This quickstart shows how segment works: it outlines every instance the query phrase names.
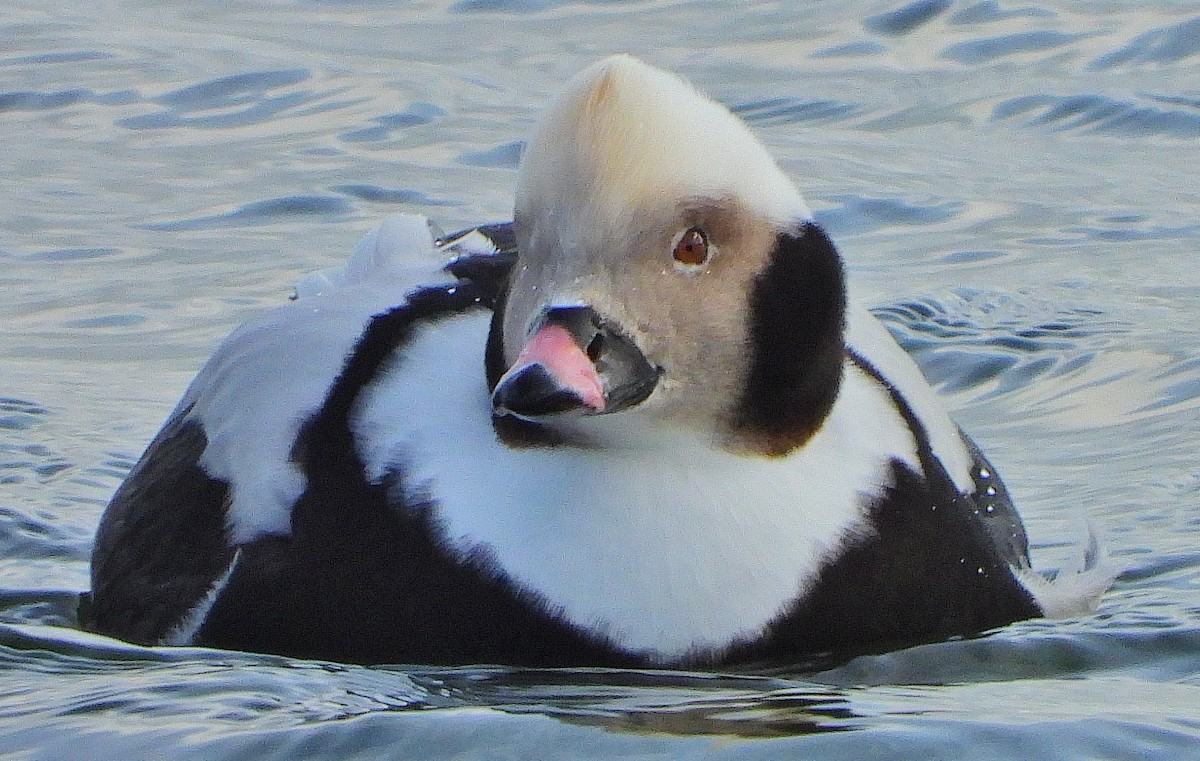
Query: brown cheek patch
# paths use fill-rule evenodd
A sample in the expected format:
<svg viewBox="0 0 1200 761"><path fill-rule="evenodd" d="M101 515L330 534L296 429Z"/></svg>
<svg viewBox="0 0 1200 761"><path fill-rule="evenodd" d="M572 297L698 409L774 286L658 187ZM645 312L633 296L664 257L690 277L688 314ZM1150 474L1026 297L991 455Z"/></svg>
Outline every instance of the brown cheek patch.
<svg viewBox="0 0 1200 761"><path fill-rule="evenodd" d="M725 445L727 450L740 454L765 458L784 458L805 445L821 429L824 419L805 425L795 425L787 429L771 430L760 428L750 428L735 424L731 425L731 433Z"/></svg>

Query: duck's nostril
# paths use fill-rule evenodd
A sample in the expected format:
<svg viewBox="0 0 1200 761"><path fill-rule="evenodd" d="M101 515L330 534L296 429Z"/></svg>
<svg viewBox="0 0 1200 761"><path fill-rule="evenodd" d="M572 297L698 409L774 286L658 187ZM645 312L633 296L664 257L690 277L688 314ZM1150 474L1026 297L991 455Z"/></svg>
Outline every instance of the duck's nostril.
<svg viewBox="0 0 1200 761"><path fill-rule="evenodd" d="M604 334L598 331L586 347L586 355L593 363L597 361L604 349Z"/></svg>

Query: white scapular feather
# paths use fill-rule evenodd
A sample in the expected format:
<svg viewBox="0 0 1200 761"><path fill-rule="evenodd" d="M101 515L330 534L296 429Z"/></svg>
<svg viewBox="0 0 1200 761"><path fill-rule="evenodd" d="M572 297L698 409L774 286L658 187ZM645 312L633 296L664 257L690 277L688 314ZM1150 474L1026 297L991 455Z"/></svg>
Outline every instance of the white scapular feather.
<svg viewBox="0 0 1200 761"><path fill-rule="evenodd" d="M299 285L297 300L255 316L229 336L190 385L174 414L200 421L208 440L200 462L207 475L230 483L231 497L227 517L230 540L237 545L265 535L287 535L291 529L291 506L307 486L304 474L291 459L291 451L301 426L320 406L370 317L403 301L406 294L420 284L449 278L438 270L444 262L434 248L426 218L418 215L402 215L388 219L363 239L345 266L307 276Z"/></svg>

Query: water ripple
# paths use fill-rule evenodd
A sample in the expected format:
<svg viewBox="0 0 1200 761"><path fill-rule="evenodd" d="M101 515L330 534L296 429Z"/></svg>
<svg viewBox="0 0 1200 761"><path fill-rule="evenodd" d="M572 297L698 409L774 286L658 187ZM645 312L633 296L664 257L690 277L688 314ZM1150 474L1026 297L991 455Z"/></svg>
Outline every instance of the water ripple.
<svg viewBox="0 0 1200 761"><path fill-rule="evenodd" d="M1032 17L1037 18L1054 17L1054 13L1047 9L1030 6L1014 9L1002 9L997 0L983 0L958 11L948 19L949 24L959 25L996 22L1016 17Z"/></svg>
<svg viewBox="0 0 1200 761"><path fill-rule="evenodd" d="M106 93L98 93L85 88L71 88L71 89L52 91L17 91L0 93L0 113L8 111L39 111L54 110L84 103L93 103L112 106L136 103L141 98L135 91L125 90Z"/></svg>
<svg viewBox="0 0 1200 761"><path fill-rule="evenodd" d="M878 55L886 52L886 47L875 41L858 41L833 46L816 51L809 56L813 58L834 58Z"/></svg>
<svg viewBox="0 0 1200 761"><path fill-rule="evenodd" d="M463 164L488 168L517 168L525 145L524 141L519 140L502 144L490 149L466 151L458 155L458 161Z"/></svg>
<svg viewBox="0 0 1200 761"><path fill-rule="evenodd" d="M55 249L33 253L24 258L35 261L60 262L88 260L112 256L120 253L122 249L107 247L85 247L83 248L75 248Z"/></svg>
<svg viewBox="0 0 1200 761"><path fill-rule="evenodd" d="M50 110L76 104L91 98L91 92L81 88L49 92L35 92L31 91L0 93L0 112L20 110L34 111L39 110Z"/></svg>
<svg viewBox="0 0 1200 761"><path fill-rule="evenodd" d="M449 10L454 13L475 12L514 13L535 13L554 8L568 3L563 0L459 0L450 6Z"/></svg>
<svg viewBox="0 0 1200 761"><path fill-rule="evenodd" d="M63 323L67 327L77 329L127 328L143 324L147 321L147 316L129 313L119 313L87 318L68 320Z"/></svg>
<svg viewBox="0 0 1200 761"><path fill-rule="evenodd" d="M247 203L228 212L143 225L143 229L162 231L183 231L269 224L301 216L319 216L336 218L347 215L353 211L354 205L343 198L323 195L295 195Z"/></svg>
<svg viewBox="0 0 1200 761"><path fill-rule="evenodd" d="M15 430L26 430L37 424L42 416L46 415L48 411L36 403L14 398L0 397L0 429ZM0 483L4 477L0 475Z"/></svg>
<svg viewBox="0 0 1200 761"><path fill-rule="evenodd" d="M1001 120L1036 114L1024 123L1028 126L1052 126L1060 130L1074 130L1127 137L1154 135L1181 138L1193 138L1200 135L1200 108L1185 99L1173 98L1155 100L1188 105L1189 109L1166 109L1133 101L1121 100L1102 95L1070 95L1064 96L1043 94L1017 97L1002 102L993 107L992 120Z"/></svg>
<svg viewBox="0 0 1200 761"><path fill-rule="evenodd" d="M37 559L58 562L76 555L81 548L85 557L90 543L90 533L46 516L33 515L21 510L0 505L0 550L6 563L18 559L25 561ZM44 483L55 474L73 466L68 461L53 462L53 470L37 473L38 479ZM28 470L39 471L37 464L29 462L3 462L0 466L6 468L12 465Z"/></svg>
<svg viewBox="0 0 1200 761"><path fill-rule="evenodd" d="M917 299L875 309L874 313L886 324L900 343L913 355L930 381L948 393L987 388L987 397L1027 387L1039 376L1072 372L1091 361L1114 333L1126 332L1129 326L1106 318L1096 309L1054 306L981 290L959 289L949 301Z"/></svg>
<svg viewBox="0 0 1200 761"><path fill-rule="evenodd" d="M874 198L852 195L829 196L829 200L840 203L837 207L817 211L814 215L818 223L834 234L843 235L857 234L897 225L911 226L938 224L959 215L965 208L965 204L958 202L947 202L924 205L911 203L900 199Z"/></svg>
<svg viewBox="0 0 1200 761"><path fill-rule="evenodd" d="M1021 32L995 37L953 44L943 49L937 57L962 64L975 65L1018 54L1053 50L1089 36L1088 34L1074 34L1040 30L1036 31Z"/></svg>
<svg viewBox="0 0 1200 761"><path fill-rule="evenodd" d="M1184 404L1200 398L1200 358L1195 358L1181 362L1165 370L1153 379L1163 384L1159 392L1160 398L1135 410L1139 412L1158 410Z"/></svg>
<svg viewBox="0 0 1200 761"><path fill-rule="evenodd" d="M0 665L21 664L32 679L69 674L71 686L60 692L56 701L43 693L42 699L19 703L8 702L0 712L0 722L34 714L74 717L87 721L134 720L144 724L203 711L208 720L229 729L276 726L298 726L309 723L335 721L373 712L463 705L461 698L432 692L401 671L355 667L248 654L190 649L143 648L77 631L22 625L0 625Z"/></svg>
<svg viewBox="0 0 1200 761"><path fill-rule="evenodd" d="M952 0L916 0L896 10L868 17L863 23L864 28L875 33L892 36L905 34L923 25L952 6Z"/></svg>
<svg viewBox="0 0 1200 761"><path fill-rule="evenodd" d="M424 102L415 102L400 112L372 118L373 126L360 128L344 132L339 136L341 140L348 142L371 142L389 139L394 131L410 127L428 124L445 115L446 111L435 104Z"/></svg>
<svg viewBox="0 0 1200 761"><path fill-rule="evenodd" d="M1095 59L1088 68L1095 70L1111 68L1126 63L1142 64L1149 63L1166 64L1175 63L1200 53L1200 17L1195 17L1171 26L1161 27L1140 35L1123 48Z"/></svg>
<svg viewBox="0 0 1200 761"><path fill-rule="evenodd" d="M110 728L119 725L123 736L197 751L185 757L215 757L223 748L240 758L340 757L461 757L485 748L511 758L625 757L635 747L641 756L692 757L715 739L726 745L740 738L792 743L735 747L737 758L756 747L766 756L855 757L881 732L891 759L899 742L908 756L924 731L930 751L947 747L985 747L987 759L1015 757L986 749L989 743L1027 747L1057 723L1086 722L1103 725L1103 737L1125 737L1117 754L1146 745L1144 735L1118 731L1125 725L1164 728L1153 736L1173 753L1187 747L1191 732L1177 721L1195 701L1197 688L1168 681L1198 644L1195 628L1062 636L1033 621L1021 637L1005 635L921 647L882 656L868 656L823 674L732 675L576 669L536 670L490 668L432 669L366 668L197 649L139 648L80 633L17 624L0 626L0 665L21 670L22 680L7 687L0 723L9 746L62 749L54 739L87 733L112 755L119 738ZM849 756L844 745L828 745L845 732L865 731ZM1087 746L1088 740L1069 732L1065 741ZM652 748L628 743L654 736ZM1143 673L1165 678L1161 683L1138 679ZM1093 674L1090 680L1071 679L1081 671Z"/></svg>
<svg viewBox="0 0 1200 761"><path fill-rule="evenodd" d="M434 198L419 190L407 188L386 188L369 184L345 184L331 187L330 190L357 198L362 200L374 202L407 204L427 206L448 206L459 205L458 201L447 199Z"/></svg>
<svg viewBox="0 0 1200 761"><path fill-rule="evenodd" d="M250 72L226 76L178 89L151 99L164 110L118 120L117 125L134 130L159 129L180 127L203 128L229 128L260 124L277 119L284 113L303 115L342 106L359 101L333 102L307 109L300 108L348 90L344 88L325 92L302 90L271 95L272 91L294 86L309 79L311 75L307 69Z"/></svg>
<svg viewBox="0 0 1200 761"><path fill-rule="evenodd" d="M842 102L830 99L808 100L793 98L771 98L729 106L730 110L746 121L751 122L780 124L810 122L831 122L859 115L865 110L861 104Z"/></svg>
<svg viewBox="0 0 1200 761"><path fill-rule="evenodd" d="M294 85L307 80L312 75L305 69L251 72L222 77L171 91L153 100L158 103L185 112L208 109L224 108L258 101L268 90Z"/></svg>
<svg viewBox="0 0 1200 761"><path fill-rule="evenodd" d="M0 66L14 66L68 63L77 63L116 58L114 54L102 51L86 50L43 53L0 59Z"/></svg>
<svg viewBox="0 0 1200 761"><path fill-rule="evenodd" d="M1128 242L1158 240L1190 240L1200 236L1200 223L1185 225L1169 225L1150 223L1146 217L1138 215L1132 216L1109 216L1097 218L1092 224L1063 227L1061 231L1070 235L1065 239L1074 243L1082 240L1112 242Z"/></svg>

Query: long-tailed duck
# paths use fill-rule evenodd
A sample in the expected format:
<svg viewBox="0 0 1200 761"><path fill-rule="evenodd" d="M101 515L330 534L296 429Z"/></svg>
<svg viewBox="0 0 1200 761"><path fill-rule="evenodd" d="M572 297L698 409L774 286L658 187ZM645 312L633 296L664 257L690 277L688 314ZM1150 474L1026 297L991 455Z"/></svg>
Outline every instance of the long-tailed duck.
<svg viewBox="0 0 1200 761"><path fill-rule="evenodd" d="M305 279L295 301L253 320L233 334L204 368L109 505L96 538L88 626L139 643L205 645L347 661L699 667L794 659L824 651L849 653L975 633L1020 619L1085 611L1112 578L1099 567L1050 583L1030 570L1024 528L995 469L950 419L913 362L867 311L850 303L840 256L793 185L742 121L680 79L625 55L600 61L574 78L540 120L522 159L513 223L478 228L440 246L465 254L441 270L423 218L399 216L365 239L346 268Z"/></svg>

